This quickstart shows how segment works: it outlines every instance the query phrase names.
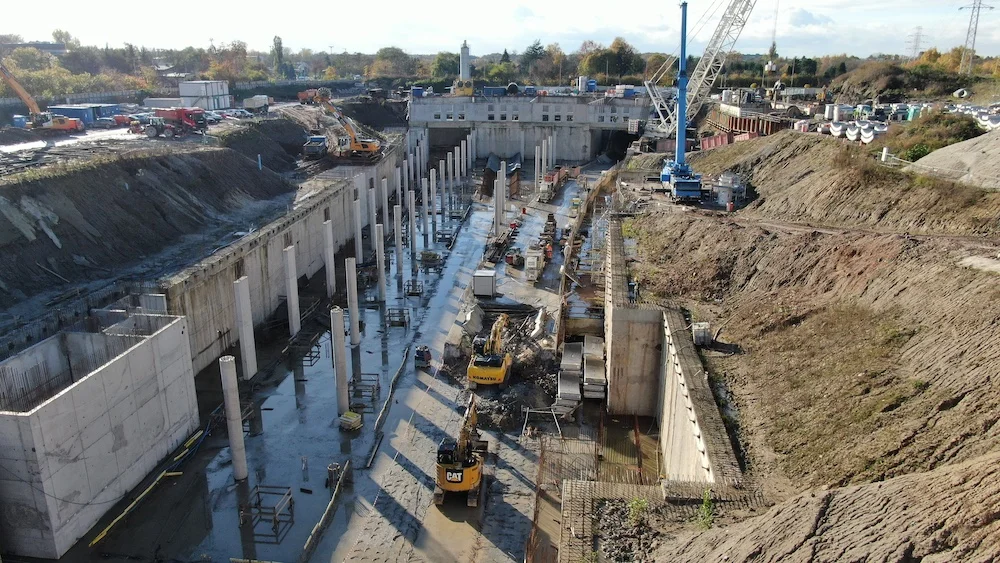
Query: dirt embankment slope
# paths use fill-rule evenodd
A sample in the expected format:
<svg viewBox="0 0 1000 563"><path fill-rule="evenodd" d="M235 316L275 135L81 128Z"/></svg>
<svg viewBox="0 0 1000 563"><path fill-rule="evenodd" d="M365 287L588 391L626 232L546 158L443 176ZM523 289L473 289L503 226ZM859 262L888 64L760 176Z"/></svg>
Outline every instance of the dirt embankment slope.
<svg viewBox="0 0 1000 563"><path fill-rule="evenodd" d="M17 174L0 180L0 307L66 283L102 279L157 252L189 235L227 226L249 208L261 212L258 204L294 192L294 187L269 170L258 171L255 163L228 149L180 149L169 155L126 155Z"/></svg>
<svg viewBox="0 0 1000 563"><path fill-rule="evenodd" d="M685 535L657 552L656 561L688 562L725 561L731 562L824 561L944 562L957 561L990 562L1000 560L1000 496L1000 456L992 455L976 461L923 474L906 476L884 482L827 491L805 493L775 507L763 516L721 529Z"/></svg>
<svg viewBox="0 0 1000 563"><path fill-rule="evenodd" d="M220 135L220 145L232 149L256 162L259 154L263 165L277 172L286 172L296 169L296 156L300 153L307 134L298 123L286 119L265 120L258 123L249 122Z"/></svg>
<svg viewBox="0 0 1000 563"><path fill-rule="evenodd" d="M656 560L729 561L832 561L995 560L998 490L993 482L1000 445L1000 398L995 375L1000 362L1000 241L996 240L999 199L979 189L959 186L959 194L977 192L966 201L948 200L946 189L902 173L873 170L865 162L847 158L836 179L827 160L837 158L840 146L812 136L786 134L735 147L732 160L760 190L761 200L737 214L672 209L639 216L627 227L639 240L639 260L633 268L645 292L678 302L691 310L694 321L709 320L734 353L704 352L712 379L728 385L751 478L772 501L786 501L767 513L723 529L672 540ZM719 148L698 157L703 172L719 172L727 167ZM903 232L931 234L911 238Z"/></svg>
<svg viewBox="0 0 1000 563"><path fill-rule="evenodd" d="M1000 449L1000 399L993 382L1000 352L996 336L1000 323L1000 275L959 265L959 261L971 252L953 240L912 240L901 236L858 233L825 233L759 227L751 220L737 222L687 214L651 214L637 221L642 261L635 267L646 290L685 303L697 317L723 328L723 339L742 347L743 355L708 358L713 372L728 379L741 410L746 446L755 469L789 483L790 490L884 479Z"/></svg>
<svg viewBox="0 0 1000 563"><path fill-rule="evenodd" d="M867 229L883 232L908 232L912 234L985 235L1000 236L1000 193L953 182L921 176L879 166L860 150L827 137L788 131L753 141L722 147L694 155L690 161L696 171L707 174L716 174L731 168L749 180L760 197L743 214L760 218Z"/></svg>

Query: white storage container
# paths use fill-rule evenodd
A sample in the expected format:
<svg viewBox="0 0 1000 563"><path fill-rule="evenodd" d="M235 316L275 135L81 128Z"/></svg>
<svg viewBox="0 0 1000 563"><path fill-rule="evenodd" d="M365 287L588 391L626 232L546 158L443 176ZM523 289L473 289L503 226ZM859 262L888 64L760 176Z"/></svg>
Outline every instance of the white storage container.
<svg viewBox="0 0 1000 563"><path fill-rule="evenodd" d="M496 293L496 270L476 270L473 279L473 294L478 297L493 297Z"/></svg>

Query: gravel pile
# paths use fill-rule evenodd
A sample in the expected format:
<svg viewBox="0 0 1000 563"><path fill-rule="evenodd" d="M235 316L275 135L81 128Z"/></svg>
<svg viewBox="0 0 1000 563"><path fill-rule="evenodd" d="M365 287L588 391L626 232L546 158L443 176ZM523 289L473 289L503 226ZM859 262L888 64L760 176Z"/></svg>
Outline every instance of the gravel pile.
<svg viewBox="0 0 1000 563"><path fill-rule="evenodd" d="M662 519L659 511L643 503L622 499L609 499L600 504L594 517L600 536L601 553L605 561L624 562L653 562L654 558L652 554L659 546L662 540L662 535L657 528Z"/></svg>

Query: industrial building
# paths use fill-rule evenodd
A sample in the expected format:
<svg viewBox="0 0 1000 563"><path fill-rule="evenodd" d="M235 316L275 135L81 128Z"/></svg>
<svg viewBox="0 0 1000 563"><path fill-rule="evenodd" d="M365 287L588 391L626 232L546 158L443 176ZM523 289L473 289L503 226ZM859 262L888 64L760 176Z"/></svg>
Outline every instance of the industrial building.
<svg viewBox="0 0 1000 563"><path fill-rule="evenodd" d="M630 124L647 118L649 113L649 98L634 99L588 96L504 96L411 97L409 110L411 136L427 136L431 147L451 147L471 133L471 154L473 158L486 158L492 153L507 156L519 153L526 159L534 159L535 147L550 136L554 137L554 157L558 161L582 162L593 158L614 132L628 133Z"/></svg>

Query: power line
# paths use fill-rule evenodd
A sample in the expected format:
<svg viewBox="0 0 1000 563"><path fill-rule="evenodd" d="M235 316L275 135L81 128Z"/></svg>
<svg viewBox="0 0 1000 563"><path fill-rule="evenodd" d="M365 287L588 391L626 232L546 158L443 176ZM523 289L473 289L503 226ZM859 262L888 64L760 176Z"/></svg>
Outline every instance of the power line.
<svg viewBox="0 0 1000 563"><path fill-rule="evenodd" d="M970 9L970 20L966 40L962 54L962 58L960 62L959 74L972 75L976 36L981 12L983 8L991 10L993 6L983 4L983 0L973 0L973 4L959 8L961 9Z"/></svg>
<svg viewBox="0 0 1000 563"><path fill-rule="evenodd" d="M917 26L912 34L908 36L908 41L907 45L912 59L916 59L921 54L921 44L924 38L922 26Z"/></svg>

